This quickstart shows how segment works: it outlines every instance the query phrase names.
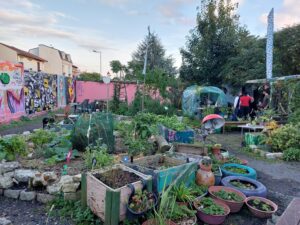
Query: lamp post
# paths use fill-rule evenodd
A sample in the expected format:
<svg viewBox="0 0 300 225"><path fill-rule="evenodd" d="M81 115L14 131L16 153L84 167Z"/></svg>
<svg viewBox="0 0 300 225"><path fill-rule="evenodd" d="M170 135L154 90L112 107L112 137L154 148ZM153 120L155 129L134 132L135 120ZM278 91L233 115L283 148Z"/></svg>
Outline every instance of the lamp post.
<svg viewBox="0 0 300 225"><path fill-rule="evenodd" d="M101 51L93 50L94 53L99 53L100 57L100 78L101 80L102 68L102 52Z"/></svg>

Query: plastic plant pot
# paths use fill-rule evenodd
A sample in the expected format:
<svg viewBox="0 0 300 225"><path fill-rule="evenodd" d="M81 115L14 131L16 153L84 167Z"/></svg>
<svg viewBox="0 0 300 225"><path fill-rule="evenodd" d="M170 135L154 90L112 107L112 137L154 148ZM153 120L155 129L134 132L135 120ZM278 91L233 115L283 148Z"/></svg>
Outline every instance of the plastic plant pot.
<svg viewBox="0 0 300 225"><path fill-rule="evenodd" d="M214 172L215 178L215 186L219 185L221 181L222 177L222 172L219 166L218 168L218 172L216 172L218 173Z"/></svg>
<svg viewBox="0 0 300 225"><path fill-rule="evenodd" d="M273 215L278 209L278 208L277 204L276 204L270 200L265 198L255 196L251 196L251 197L246 198L245 202L248 208L253 215L259 218L268 218L272 217L272 213ZM255 208L249 204L249 201L252 200L256 200L256 199L268 204L269 205L273 207L273 210L271 211L263 211Z"/></svg>
<svg viewBox="0 0 300 225"><path fill-rule="evenodd" d="M223 157L225 159L229 158L229 152L225 149L221 149L221 154Z"/></svg>
<svg viewBox="0 0 300 225"><path fill-rule="evenodd" d="M230 208L227 205L220 201L216 199L213 199L214 202L224 208L225 214L223 215L209 215L205 213L198 209L196 204L194 201L194 206L197 211L197 217L205 223L212 225L217 225L222 224L225 220L227 216L230 212ZM197 200L199 199L198 197Z"/></svg>
<svg viewBox="0 0 300 225"><path fill-rule="evenodd" d="M252 168L248 166L243 165L234 163L227 163L229 164L224 164L221 168L222 172L224 177L229 176L241 176L250 178L255 179L257 178L257 174L255 170ZM229 167L231 167L239 169L243 169L247 171L247 173L243 174L244 173L239 173L233 172L228 170Z"/></svg>
<svg viewBox="0 0 300 225"><path fill-rule="evenodd" d="M240 191L248 197L249 196L253 196L266 197L267 193L267 188L260 182L256 180L250 178L239 176L230 176L226 177L221 180L221 184L226 187L230 187L239 191ZM254 186L256 188L252 190L252 189L241 188L237 187L230 183L233 181L235 181L246 182Z"/></svg>
<svg viewBox="0 0 300 225"><path fill-rule="evenodd" d="M244 204L244 200L246 199L246 196L241 192L235 189L229 187L219 186L210 186L208 190L209 193L212 197L213 198L218 200L224 203L230 208L230 212L233 213L239 212ZM241 197L242 199L243 200L239 202L235 201L225 200L215 195L214 192L217 192L221 190L223 190L227 192L231 192L235 193Z"/></svg>

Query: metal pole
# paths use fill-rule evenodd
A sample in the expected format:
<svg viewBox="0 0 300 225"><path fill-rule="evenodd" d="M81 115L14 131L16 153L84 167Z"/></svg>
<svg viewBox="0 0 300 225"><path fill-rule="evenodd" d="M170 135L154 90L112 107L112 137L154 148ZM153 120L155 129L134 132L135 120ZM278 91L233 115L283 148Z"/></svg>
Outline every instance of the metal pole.
<svg viewBox="0 0 300 225"><path fill-rule="evenodd" d="M107 115L109 111L109 99L108 101L109 97L109 84L107 84Z"/></svg>
<svg viewBox="0 0 300 225"><path fill-rule="evenodd" d="M102 53L103 52L99 51L100 55L100 78L102 74Z"/></svg>
<svg viewBox="0 0 300 225"><path fill-rule="evenodd" d="M150 26L148 26L148 37L146 50L144 62L144 65L142 74L144 75L143 86L142 104L142 113L144 110L144 106L145 90L145 85L146 69L147 65L148 51L150 39Z"/></svg>

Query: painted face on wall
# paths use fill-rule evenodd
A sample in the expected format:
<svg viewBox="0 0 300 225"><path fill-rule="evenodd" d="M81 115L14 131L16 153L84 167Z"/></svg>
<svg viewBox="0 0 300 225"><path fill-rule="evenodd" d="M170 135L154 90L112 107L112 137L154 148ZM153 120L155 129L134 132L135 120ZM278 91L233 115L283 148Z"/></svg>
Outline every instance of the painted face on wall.
<svg viewBox="0 0 300 225"><path fill-rule="evenodd" d="M49 83L48 79L44 79L44 87L47 88L49 87Z"/></svg>

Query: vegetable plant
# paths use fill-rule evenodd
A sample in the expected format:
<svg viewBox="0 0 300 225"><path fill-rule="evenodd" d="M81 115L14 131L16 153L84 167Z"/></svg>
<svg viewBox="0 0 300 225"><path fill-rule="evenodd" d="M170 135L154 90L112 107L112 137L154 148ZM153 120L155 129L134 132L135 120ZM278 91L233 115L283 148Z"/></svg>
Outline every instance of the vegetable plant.
<svg viewBox="0 0 300 225"><path fill-rule="evenodd" d="M178 186L174 186L172 192L172 194L176 197L176 201L180 202L184 202L189 203L193 201L194 199L194 197L192 193L192 189L188 187L183 183L182 183Z"/></svg>
<svg viewBox="0 0 300 225"><path fill-rule="evenodd" d="M249 183L245 181L241 182L243 181L237 180L234 180L230 181L230 183L231 184L236 187L241 189L245 189L252 190L256 189L256 187L250 183Z"/></svg>
<svg viewBox="0 0 300 225"><path fill-rule="evenodd" d="M88 169L97 169L105 167L113 164L114 160L112 156L107 153L107 147L105 144L101 144L99 140L98 142L97 140L96 145L88 145L90 146L86 147L86 151L83 153L83 157L85 161L85 164ZM93 165L93 161L94 157L96 159L96 163L97 164Z"/></svg>
<svg viewBox="0 0 300 225"><path fill-rule="evenodd" d="M235 167L229 166L230 167L226 167L226 170L234 173L243 174L248 174L249 173L247 169Z"/></svg>
<svg viewBox="0 0 300 225"><path fill-rule="evenodd" d="M53 132L47 130L43 130L41 129L36 131L30 135L29 140L33 142L36 148L41 149L43 149L45 145L51 142L56 136L57 135Z"/></svg>
<svg viewBox="0 0 300 225"><path fill-rule="evenodd" d="M191 193L195 199L196 198L199 197L206 193L208 189L208 187L204 185L200 185L202 186L195 184L197 183L193 183L190 188L191 189Z"/></svg>
<svg viewBox="0 0 300 225"><path fill-rule="evenodd" d="M141 213L146 211L154 207L155 206L155 202L156 200L153 194L153 193L146 191L148 190L143 190L143 191L139 189L140 190L136 190L135 194L131 197L131 201L129 205L129 208L136 213Z"/></svg>
<svg viewBox="0 0 300 225"><path fill-rule="evenodd" d="M0 139L0 161L3 159L9 160L10 161L15 160L17 154L22 156L26 155L27 150L27 146L24 137L19 135L16 135L8 138L4 138Z"/></svg>
<svg viewBox="0 0 300 225"><path fill-rule="evenodd" d="M223 189L222 190L215 192L213 192L214 195L224 200L230 201L241 202L243 201L243 198L234 192L230 192L226 191Z"/></svg>
<svg viewBox="0 0 300 225"><path fill-rule="evenodd" d="M265 202L258 199L253 199L255 200L250 200L248 203L254 208L259 210L269 212L267 211L272 211L274 210L273 207Z"/></svg>
<svg viewBox="0 0 300 225"><path fill-rule="evenodd" d="M168 217L172 220L172 221L177 222L188 219L195 217L196 211L194 210L189 209L186 205L181 205L175 204L173 208L173 210Z"/></svg>
<svg viewBox="0 0 300 225"><path fill-rule="evenodd" d="M212 215L225 215L225 212L223 207L215 203L212 198L208 197L203 197L195 202L197 209L205 213L205 214Z"/></svg>

